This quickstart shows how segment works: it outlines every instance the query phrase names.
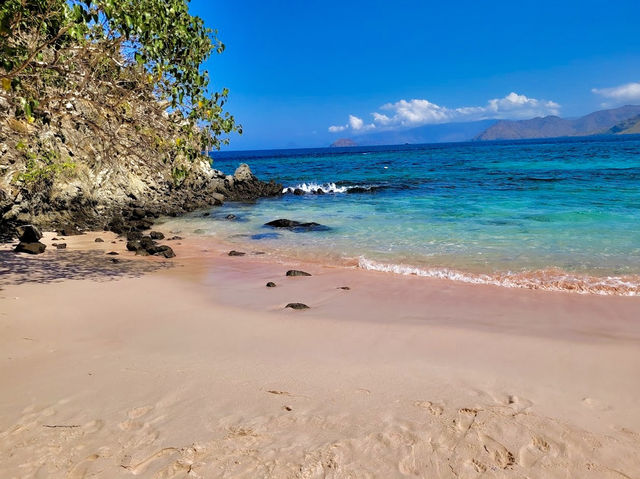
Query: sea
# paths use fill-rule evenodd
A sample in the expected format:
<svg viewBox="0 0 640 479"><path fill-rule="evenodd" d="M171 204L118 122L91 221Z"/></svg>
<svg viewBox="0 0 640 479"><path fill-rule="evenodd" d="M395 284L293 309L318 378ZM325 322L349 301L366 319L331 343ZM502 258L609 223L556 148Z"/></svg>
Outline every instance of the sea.
<svg viewBox="0 0 640 479"><path fill-rule="evenodd" d="M514 287L601 294L640 295L640 135L629 136L364 147L296 149L212 153L213 168L232 173L239 164L248 163L258 178L283 184L283 196L249 203L228 202L223 206L168 222L170 227L207 236L246 248L284 257L400 274L448 279L454 281ZM264 224L279 218L318 223L323 227L282 230Z"/></svg>

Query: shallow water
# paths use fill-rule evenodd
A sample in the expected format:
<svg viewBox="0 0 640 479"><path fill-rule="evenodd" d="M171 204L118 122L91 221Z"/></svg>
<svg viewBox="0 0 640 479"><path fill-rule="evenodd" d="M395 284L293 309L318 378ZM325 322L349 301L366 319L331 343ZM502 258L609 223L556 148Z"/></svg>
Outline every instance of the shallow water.
<svg viewBox="0 0 640 479"><path fill-rule="evenodd" d="M261 200L254 204L228 203L204 219L200 214L168 222L172 229L197 230L239 243L251 243L256 248L295 257L314 258L328 262L353 263L365 268L505 285L627 294L640 293L640 136L543 141L474 143L338 149L276 150L261 152L222 152L214 155L214 167L231 173L240 162L247 162L260 179L274 179L288 188L302 188L306 195L285 194L282 198ZM326 231L295 232L264 227L265 222L278 218L317 222L330 228ZM234 221L225 220L227 214L237 215ZM312 194L320 187L326 194Z"/></svg>

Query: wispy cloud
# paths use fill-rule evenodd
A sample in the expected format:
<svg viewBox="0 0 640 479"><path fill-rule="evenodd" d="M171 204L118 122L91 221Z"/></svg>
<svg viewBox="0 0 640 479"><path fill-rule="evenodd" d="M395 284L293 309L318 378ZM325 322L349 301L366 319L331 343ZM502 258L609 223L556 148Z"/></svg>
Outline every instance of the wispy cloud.
<svg viewBox="0 0 640 479"><path fill-rule="evenodd" d="M540 100L512 92L503 98L489 100L486 105L455 108L450 108L433 103L425 99L400 100L394 103L387 103L380 107L381 112L372 112L373 122L365 125L364 120L353 115L349 115L349 122L344 125L330 126L328 131L333 133L340 132L350 129L355 132L367 131L377 127L387 129L397 129L428 124L445 123L457 121L470 121L494 118L508 118L515 119L559 114L560 105L552 101Z"/></svg>
<svg viewBox="0 0 640 479"><path fill-rule="evenodd" d="M633 101L640 101L640 83L633 82L618 86L600 89L594 88L593 87L592 92L609 99L620 102Z"/></svg>

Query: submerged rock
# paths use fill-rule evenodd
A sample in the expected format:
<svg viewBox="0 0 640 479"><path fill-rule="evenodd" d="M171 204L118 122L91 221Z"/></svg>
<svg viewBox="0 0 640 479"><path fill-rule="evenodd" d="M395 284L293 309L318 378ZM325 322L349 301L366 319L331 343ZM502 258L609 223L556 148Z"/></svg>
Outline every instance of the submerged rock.
<svg viewBox="0 0 640 479"><path fill-rule="evenodd" d="M290 303L286 305L285 308L291 308L289 309L299 310L310 309L309 306L303 303Z"/></svg>
<svg viewBox="0 0 640 479"><path fill-rule="evenodd" d="M286 276L292 277L305 276L312 276L312 275L306 272L299 270L290 270L286 272Z"/></svg>
<svg viewBox="0 0 640 479"><path fill-rule="evenodd" d="M265 223L265 226L267 226L275 228L288 229L295 232L318 231L326 231L330 229L330 228L324 225L314 222L301 222L293 220L285 219L278 219Z"/></svg>

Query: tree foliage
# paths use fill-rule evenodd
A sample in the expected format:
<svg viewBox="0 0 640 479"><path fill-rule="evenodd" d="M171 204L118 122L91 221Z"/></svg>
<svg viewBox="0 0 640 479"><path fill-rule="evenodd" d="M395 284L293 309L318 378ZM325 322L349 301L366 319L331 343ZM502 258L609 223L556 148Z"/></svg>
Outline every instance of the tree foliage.
<svg viewBox="0 0 640 479"><path fill-rule="evenodd" d="M103 86L93 91L109 91L112 96L118 92L152 91L154 97L169 110L181 133L181 140L176 142L175 148L190 159L197 158L204 149L217 148L227 141L222 135L241 130L232 116L223 110L229 91L211 92L208 72L202 70L202 63L214 52L220 53L225 49L214 31L205 26L203 20L190 14L187 0L4 0L0 7L0 85L5 91L13 93L18 102L17 112L30 122L38 120L38 114L64 102L66 97L59 92L66 91L66 96L81 95L84 99L92 100L83 89L89 84ZM93 101L102 101L99 94Z"/></svg>

